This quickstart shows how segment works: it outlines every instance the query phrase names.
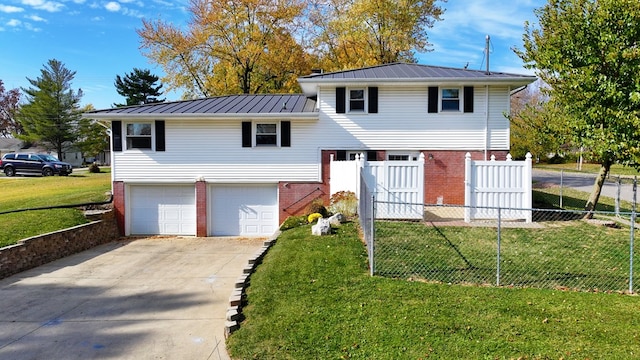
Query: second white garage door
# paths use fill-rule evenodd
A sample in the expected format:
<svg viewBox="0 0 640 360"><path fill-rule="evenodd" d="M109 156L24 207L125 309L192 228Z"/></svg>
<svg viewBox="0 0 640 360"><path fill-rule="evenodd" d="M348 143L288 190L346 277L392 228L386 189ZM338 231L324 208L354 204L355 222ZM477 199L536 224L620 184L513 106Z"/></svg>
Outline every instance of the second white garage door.
<svg viewBox="0 0 640 360"><path fill-rule="evenodd" d="M193 185L181 186L136 185L129 188L130 199L129 234L140 235L158 234L167 235L196 235L196 218L195 189Z"/></svg>
<svg viewBox="0 0 640 360"><path fill-rule="evenodd" d="M210 223L209 230L210 235L217 236L270 236L278 229L278 210L277 189L276 185L248 185L244 186L230 185L217 185L210 187L209 196Z"/></svg>

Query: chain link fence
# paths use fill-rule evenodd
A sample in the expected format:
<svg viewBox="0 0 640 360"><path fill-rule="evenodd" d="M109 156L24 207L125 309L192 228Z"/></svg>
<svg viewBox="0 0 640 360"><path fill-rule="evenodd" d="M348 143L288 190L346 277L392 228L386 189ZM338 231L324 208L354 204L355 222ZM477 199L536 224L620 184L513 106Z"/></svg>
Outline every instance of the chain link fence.
<svg viewBox="0 0 640 360"><path fill-rule="evenodd" d="M636 212L595 212L537 209L487 209L486 213L495 214L495 218L464 222L465 206L425 205L423 221L395 221L375 219L375 207L381 205L368 194L369 200L363 202L360 214L363 230L369 251L371 275L431 282L539 288L632 293L636 290L633 279L639 268L634 262L635 226ZM502 215L515 210L532 211L532 222L505 219Z"/></svg>

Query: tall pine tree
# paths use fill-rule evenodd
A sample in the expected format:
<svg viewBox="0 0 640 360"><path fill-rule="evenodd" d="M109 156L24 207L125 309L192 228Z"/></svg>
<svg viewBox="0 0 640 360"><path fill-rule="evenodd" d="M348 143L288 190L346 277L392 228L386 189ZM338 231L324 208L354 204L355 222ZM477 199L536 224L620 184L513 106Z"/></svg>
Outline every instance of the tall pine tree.
<svg viewBox="0 0 640 360"><path fill-rule="evenodd" d="M120 95L126 97L126 104L114 104L115 107L145 104L160 102L166 100L157 98L162 95L161 90L163 86L162 84L156 85L159 79L158 76L151 74L150 70L134 68L133 72L125 74L124 78L119 75L116 76L115 84L116 90Z"/></svg>
<svg viewBox="0 0 640 360"><path fill-rule="evenodd" d="M74 91L71 87L71 83L77 73L66 68L62 62L52 58L44 67L39 77L35 79L26 78L32 86L28 88L22 88L26 101L19 111L17 118L23 128L23 133L17 136L25 141L37 143L47 149L56 151L58 158L62 158L63 149L77 138L76 127L81 115L79 105L82 95L82 90Z"/></svg>

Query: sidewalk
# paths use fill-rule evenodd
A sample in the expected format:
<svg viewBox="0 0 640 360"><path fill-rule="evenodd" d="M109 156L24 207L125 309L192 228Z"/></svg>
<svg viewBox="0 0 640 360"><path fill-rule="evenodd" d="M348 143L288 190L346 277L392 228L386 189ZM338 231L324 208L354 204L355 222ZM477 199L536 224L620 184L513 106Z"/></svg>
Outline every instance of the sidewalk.
<svg viewBox="0 0 640 360"><path fill-rule="evenodd" d="M262 246L264 239L151 237L110 243L13 276L0 281L0 295L3 305L0 315L0 359L228 359L224 343L224 331L226 311L235 282L250 258Z"/></svg>

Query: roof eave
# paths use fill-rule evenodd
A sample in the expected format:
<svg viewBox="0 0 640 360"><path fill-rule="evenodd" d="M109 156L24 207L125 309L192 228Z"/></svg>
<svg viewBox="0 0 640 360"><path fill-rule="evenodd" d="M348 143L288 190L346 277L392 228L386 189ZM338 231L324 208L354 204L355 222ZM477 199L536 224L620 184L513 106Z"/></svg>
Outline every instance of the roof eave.
<svg viewBox="0 0 640 360"><path fill-rule="evenodd" d="M527 85L536 81L537 77L534 76L490 78L491 74L486 77L474 78L465 77L419 78L406 79L404 78L377 78L327 79L310 78L308 79L298 79L299 83L305 95L310 96L317 95L317 86L373 85L378 85L418 86L431 85L462 84L485 85L505 85L517 87Z"/></svg>
<svg viewBox="0 0 640 360"><path fill-rule="evenodd" d="M116 120L205 120L209 120L213 119L217 120L232 119L281 119L285 118L290 119L318 119L318 112L306 112L304 113L270 113L266 114L254 113L209 114L205 113L199 114L190 114L178 113L174 114L160 113L131 114L129 113L82 113L83 118L109 121Z"/></svg>

